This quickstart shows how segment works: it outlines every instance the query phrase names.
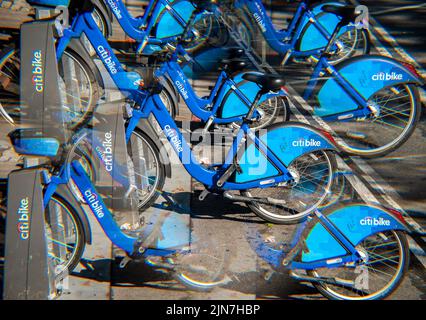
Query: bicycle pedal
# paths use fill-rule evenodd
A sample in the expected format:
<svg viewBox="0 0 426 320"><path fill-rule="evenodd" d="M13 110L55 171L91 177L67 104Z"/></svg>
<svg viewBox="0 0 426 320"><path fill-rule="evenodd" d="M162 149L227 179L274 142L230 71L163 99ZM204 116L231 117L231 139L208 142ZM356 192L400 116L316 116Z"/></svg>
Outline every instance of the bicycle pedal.
<svg viewBox="0 0 426 320"><path fill-rule="evenodd" d="M119 268L122 269L126 267L128 263L133 259L129 258L131 257L125 256L121 261L119 265Z"/></svg>
<svg viewBox="0 0 426 320"><path fill-rule="evenodd" d="M204 201L206 197L210 192L206 189L202 191L198 198L200 202L201 201Z"/></svg>
<svg viewBox="0 0 426 320"><path fill-rule="evenodd" d="M265 273L264 277L264 280L267 281L269 281L275 273L275 271L273 270L269 270Z"/></svg>

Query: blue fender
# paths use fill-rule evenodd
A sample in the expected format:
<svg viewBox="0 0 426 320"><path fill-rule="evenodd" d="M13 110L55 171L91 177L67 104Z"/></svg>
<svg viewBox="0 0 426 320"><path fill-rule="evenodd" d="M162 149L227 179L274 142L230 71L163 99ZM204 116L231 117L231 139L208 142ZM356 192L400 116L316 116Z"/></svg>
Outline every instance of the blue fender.
<svg viewBox="0 0 426 320"><path fill-rule="evenodd" d="M300 36L296 45L296 49L299 51L308 51L323 48L327 45L328 41L312 23L309 23L309 19L304 18L302 32ZM340 20L337 16L331 13L323 12L321 8L325 5L343 6L346 4L339 2L328 2L317 5L311 10L317 20L331 35ZM342 28L339 33L339 35L345 33L347 30L347 28Z"/></svg>
<svg viewBox="0 0 426 320"><path fill-rule="evenodd" d="M419 85L423 85L423 80L419 78L398 61L388 57L376 55L366 55L354 57L342 62L335 66L336 71L363 97L367 100L377 92L386 87L406 83L410 83ZM315 115L322 116L326 116L357 109L358 105L332 77L324 82L317 95L317 100L318 106L315 110Z"/></svg>
<svg viewBox="0 0 426 320"><path fill-rule="evenodd" d="M63 6L69 6L70 0L33 0L29 2L31 2L31 5L50 6L52 7Z"/></svg>
<svg viewBox="0 0 426 320"><path fill-rule="evenodd" d="M285 123L278 123L259 131L259 138L281 161L287 167L297 158L305 154L321 150L336 150L335 146L324 135L314 128L306 124L294 122L287 122ZM254 143L250 143L244 152L239 158L238 162L242 170L242 173L236 173L235 178L235 183L243 183L256 180L271 178L281 174L256 147Z"/></svg>
<svg viewBox="0 0 426 320"><path fill-rule="evenodd" d="M155 33L154 36L159 39L164 38L180 35L184 30L178 22L168 10L163 6L163 7L157 17L151 17L158 20L156 23ZM195 8L190 1L186 0L180 0L171 2L171 6L185 21L189 21L190 18Z"/></svg>
<svg viewBox="0 0 426 320"><path fill-rule="evenodd" d="M227 90L221 91L224 93L220 96L218 101L222 100L221 104L219 108L219 117L224 119L246 115L249 110L248 106L244 104L234 91L228 86ZM252 102L253 102L260 88L256 83L247 81L242 78L245 72L243 72L233 77L234 82L237 84L237 88ZM258 103L262 103L267 100L275 96L286 96L286 93L283 89L278 92L270 92L266 94L262 95ZM249 73L253 73L252 71Z"/></svg>
<svg viewBox="0 0 426 320"><path fill-rule="evenodd" d="M55 192L59 196L64 199L73 207L79 218L82 226L85 237L86 244L92 244L92 230L87 216L80 202L78 202L68 186L63 184L60 184Z"/></svg>
<svg viewBox="0 0 426 320"><path fill-rule="evenodd" d="M406 227L399 221L397 217L382 208L365 204L352 204L341 208L334 211L327 216L330 220L345 236L354 246L358 245L360 242L369 236L379 232L394 230L408 231ZM305 241L308 250L304 250L301 257L302 262L311 262L321 260L326 260L335 258L346 255L346 251L330 233L318 222L310 231Z"/></svg>
<svg viewBox="0 0 426 320"><path fill-rule="evenodd" d="M229 57L228 53L222 48L208 48L207 50L203 50L197 51L197 54L191 57L194 62L186 63L183 65L181 65L183 71L187 77L194 80L198 79L203 76L206 72L217 71L218 67L218 64L221 60Z"/></svg>

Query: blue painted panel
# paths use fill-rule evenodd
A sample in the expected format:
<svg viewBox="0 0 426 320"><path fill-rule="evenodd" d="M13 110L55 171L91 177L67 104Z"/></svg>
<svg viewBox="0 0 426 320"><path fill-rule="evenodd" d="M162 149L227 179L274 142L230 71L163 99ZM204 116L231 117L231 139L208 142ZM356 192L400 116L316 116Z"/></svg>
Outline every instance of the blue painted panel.
<svg viewBox="0 0 426 320"><path fill-rule="evenodd" d="M354 58L343 63L342 67L336 66L338 73L367 100L377 92L383 88L388 86L406 82L416 82L417 80L412 73L411 73L397 61L390 58L379 56L364 56ZM315 114L319 116L325 116L356 109L358 105L343 89L334 79L328 79L321 88L318 94L318 98L319 108L315 108Z"/></svg>
<svg viewBox="0 0 426 320"><path fill-rule="evenodd" d="M363 239L375 233L388 230L405 230L405 228L397 219L381 209L376 207L365 205L350 205L339 209L327 216L337 227L351 242L355 246L359 244ZM345 254L345 250L325 229L322 225L318 223L313 227L306 240L306 244L309 251L302 254L302 262L310 262L323 259L330 259L338 257Z"/></svg>

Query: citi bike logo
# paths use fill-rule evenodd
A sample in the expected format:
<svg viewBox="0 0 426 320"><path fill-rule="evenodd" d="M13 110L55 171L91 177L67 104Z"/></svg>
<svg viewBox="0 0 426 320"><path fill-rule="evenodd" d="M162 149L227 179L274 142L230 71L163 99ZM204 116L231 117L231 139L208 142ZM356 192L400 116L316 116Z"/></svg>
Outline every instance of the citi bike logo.
<svg viewBox="0 0 426 320"><path fill-rule="evenodd" d="M102 59L105 64L111 73L111 74L115 74L118 72L116 67L116 63L112 61L112 58L110 52L102 46L98 46L97 50L98 50L99 55Z"/></svg>
<svg viewBox="0 0 426 320"><path fill-rule="evenodd" d="M377 219L377 218L370 217L366 217L360 220L360 225L365 226L390 226L390 220L385 219L381 217Z"/></svg>
<svg viewBox="0 0 426 320"><path fill-rule="evenodd" d="M19 235L22 240L26 240L29 238L30 230L30 220L29 203L29 199L30 198L26 197L22 199L21 199L17 214L19 215L17 227Z"/></svg>
<svg viewBox="0 0 426 320"><path fill-rule="evenodd" d="M372 76L372 80L375 81L383 81L398 80L402 80L403 76L402 74L398 74L395 72L388 73L380 72Z"/></svg>
<svg viewBox="0 0 426 320"><path fill-rule="evenodd" d="M119 9L115 1L113 0L108 0L108 2L110 5L113 11L116 15L117 19L122 19L121 11Z"/></svg>
<svg viewBox="0 0 426 320"><path fill-rule="evenodd" d="M105 169L109 172L111 172L113 168L113 151L112 132L110 131L105 133L104 139L102 143L103 149L99 146L95 147L98 154L101 158L104 163L105 167Z"/></svg>
<svg viewBox="0 0 426 320"><path fill-rule="evenodd" d="M179 75L182 81L176 80L175 83L185 100L188 99L188 93L183 83L185 83L185 81L182 73L180 72L178 72Z"/></svg>
<svg viewBox="0 0 426 320"><path fill-rule="evenodd" d="M183 84L182 84L178 79L175 83L177 87L181 93L185 100L188 99L188 93Z"/></svg>
<svg viewBox="0 0 426 320"><path fill-rule="evenodd" d="M178 152L182 152L183 150L182 146L182 142L179 138L175 131L168 125L166 125L163 130L166 135L166 136L170 138L170 141Z"/></svg>
<svg viewBox="0 0 426 320"><path fill-rule="evenodd" d="M321 142L311 138L312 139L307 140L302 138L303 139L295 140L292 143L292 145L295 147L319 147L321 146Z"/></svg>
<svg viewBox="0 0 426 320"><path fill-rule="evenodd" d="M32 83L34 88L36 92L41 93L44 91L44 79L43 81L44 76L43 63L42 58L42 54L41 50L36 50L34 51L33 52L33 58L31 63L32 69Z"/></svg>
<svg viewBox="0 0 426 320"><path fill-rule="evenodd" d="M94 195L90 189L89 189L85 191L84 194L88 203L90 207L94 212L98 218L103 218L104 216L103 207L101 203L99 202L98 197L95 193Z"/></svg>
<svg viewBox="0 0 426 320"><path fill-rule="evenodd" d="M263 15L260 14L256 12L253 15L254 18L256 22L260 28L262 32L266 32L266 25L263 18ZM260 7L259 4L256 3L256 6L260 13L261 12L262 12Z"/></svg>

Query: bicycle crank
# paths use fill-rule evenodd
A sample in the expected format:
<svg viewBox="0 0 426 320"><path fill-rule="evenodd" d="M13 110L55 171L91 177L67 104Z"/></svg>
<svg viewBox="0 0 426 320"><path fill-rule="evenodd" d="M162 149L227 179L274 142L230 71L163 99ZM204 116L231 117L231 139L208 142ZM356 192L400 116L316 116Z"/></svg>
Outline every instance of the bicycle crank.
<svg viewBox="0 0 426 320"><path fill-rule="evenodd" d="M223 193L224 197L233 201L248 202L255 202L267 205L271 205L284 206L288 203L284 200L279 199L275 199L268 197L264 198L258 197L246 197L244 196L231 194L229 191L227 191Z"/></svg>
<svg viewBox="0 0 426 320"><path fill-rule="evenodd" d="M302 275L298 274L291 270L290 275L291 277L299 281L305 281L313 283L322 283L340 286L343 287L350 289L355 289L355 282L353 281L346 280L337 278L323 277L314 277Z"/></svg>

